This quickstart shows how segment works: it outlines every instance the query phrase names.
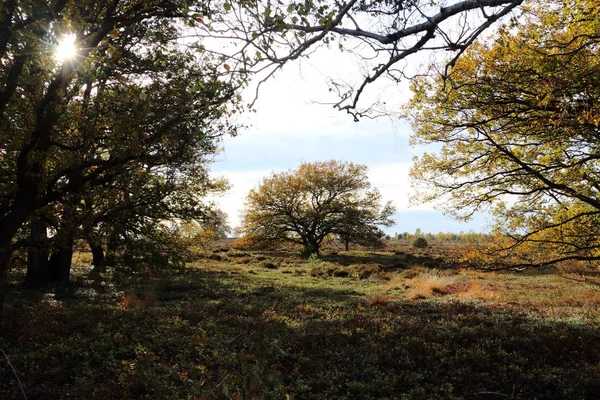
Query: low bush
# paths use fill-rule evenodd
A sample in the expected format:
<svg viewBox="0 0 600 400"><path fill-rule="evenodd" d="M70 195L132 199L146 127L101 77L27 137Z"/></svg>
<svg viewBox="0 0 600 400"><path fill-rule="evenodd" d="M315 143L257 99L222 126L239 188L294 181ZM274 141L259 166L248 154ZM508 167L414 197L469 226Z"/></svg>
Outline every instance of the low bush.
<svg viewBox="0 0 600 400"><path fill-rule="evenodd" d="M361 279L366 279L379 274L383 273L383 268L378 264L365 264L363 265L359 265L355 267L355 274L356 278Z"/></svg>
<svg viewBox="0 0 600 400"><path fill-rule="evenodd" d="M252 244L249 239L245 237L241 237L234 240L230 245L231 248L236 249L244 250L248 250L252 248Z"/></svg>
<svg viewBox="0 0 600 400"><path fill-rule="evenodd" d="M309 272L310 275L314 277L350 277L350 272L338 266L337 266L323 262L322 263L312 266Z"/></svg>
<svg viewBox="0 0 600 400"><path fill-rule="evenodd" d="M349 277L350 275L351 274L347 271L342 269L337 269L333 271L331 276L336 277Z"/></svg>
<svg viewBox="0 0 600 400"><path fill-rule="evenodd" d="M428 247L428 243L426 239L421 237L417 238L413 241L412 246L416 248L426 248Z"/></svg>
<svg viewBox="0 0 600 400"><path fill-rule="evenodd" d="M393 301L393 297L386 295L378 295L376 296L371 298L366 301L366 305L371 307L380 306L385 306L389 304Z"/></svg>
<svg viewBox="0 0 600 400"><path fill-rule="evenodd" d="M271 262L266 261L262 261L260 265L262 268L273 269L277 269L278 267L277 265Z"/></svg>
<svg viewBox="0 0 600 400"><path fill-rule="evenodd" d="M248 252L235 250L236 249L230 249L227 254L229 257L236 258L247 257L251 255Z"/></svg>

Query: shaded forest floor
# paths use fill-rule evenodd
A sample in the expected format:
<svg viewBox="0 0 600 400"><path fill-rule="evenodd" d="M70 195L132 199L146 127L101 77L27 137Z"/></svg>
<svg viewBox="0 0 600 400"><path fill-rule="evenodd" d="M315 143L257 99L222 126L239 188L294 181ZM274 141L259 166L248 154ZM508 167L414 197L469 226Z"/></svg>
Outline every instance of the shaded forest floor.
<svg viewBox="0 0 600 400"><path fill-rule="evenodd" d="M0 399L23 399L15 372L28 399L478 399L600 399L600 290L596 284L569 280L549 270L487 273L449 268L441 249L414 250L401 248L379 252L352 251L327 254L320 260L304 260L292 253L261 253L219 247L183 270L162 274L103 275L92 280L85 262L75 269L73 286L67 290L51 287L41 292L20 289L21 274L15 273L0 337L0 374Z"/></svg>

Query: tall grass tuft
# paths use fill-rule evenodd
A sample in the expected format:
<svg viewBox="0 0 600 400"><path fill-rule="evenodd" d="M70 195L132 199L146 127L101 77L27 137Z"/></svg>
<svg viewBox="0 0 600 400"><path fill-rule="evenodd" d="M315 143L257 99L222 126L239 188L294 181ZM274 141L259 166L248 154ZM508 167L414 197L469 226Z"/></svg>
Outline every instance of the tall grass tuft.
<svg viewBox="0 0 600 400"><path fill-rule="evenodd" d="M429 298L435 295L443 295L449 293L449 287L455 282L456 278L447 271L436 269L434 269L429 271L423 272L411 279L410 286L412 287L408 294L408 299L422 299Z"/></svg>

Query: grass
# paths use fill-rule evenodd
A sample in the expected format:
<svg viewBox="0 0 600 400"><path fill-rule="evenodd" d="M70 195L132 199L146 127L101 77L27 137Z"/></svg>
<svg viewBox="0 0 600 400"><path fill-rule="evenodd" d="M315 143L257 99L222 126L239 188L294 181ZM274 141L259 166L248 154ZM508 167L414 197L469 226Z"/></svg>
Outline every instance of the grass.
<svg viewBox="0 0 600 400"><path fill-rule="evenodd" d="M292 253L237 253L229 258L227 249L219 249L220 260L204 258L181 271L147 277L135 275L116 283L106 275L102 281L87 279L86 268L73 272L78 284L66 291L51 287L44 292L27 291L17 286L10 291L9 310L0 331L0 347L11 361L29 399L482 399L600 399L600 295L595 284L570 281L550 271L526 271L522 273L482 273L470 270L433 269L422 266L423 258L440 259L442 254L351 251L306 262ZM11 367L5 360L0 360L0 399L24 398ZM418 287L424 296L413 295Z"/></svg>
<svg viewBox="0 0 600 400"><path fill-rule="evenodd" d="M411 289L407 295L408 299L425 299L437 295L444 295L449 293L451 285L454 283L455 279L450 272L437 269L435 269L420 273L410 281Z"/></svg>

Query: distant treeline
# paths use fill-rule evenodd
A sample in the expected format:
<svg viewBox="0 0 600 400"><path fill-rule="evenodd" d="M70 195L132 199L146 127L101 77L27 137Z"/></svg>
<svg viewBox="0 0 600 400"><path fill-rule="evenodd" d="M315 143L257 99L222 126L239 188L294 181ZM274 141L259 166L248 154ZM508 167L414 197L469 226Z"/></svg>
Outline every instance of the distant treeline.
<svg viewBox="0 0 600 400"><path fill-rule="evenodd" d="M487 239L490 235L483 233L477 233L472 231L455 233L456 232L449 232L427 233L421 231L421 229L417 228L414 233L405 232L401 233L397 233L389 239L406 240L410 240L422 237L429 241L453 241L478 242Z"/></svg>

